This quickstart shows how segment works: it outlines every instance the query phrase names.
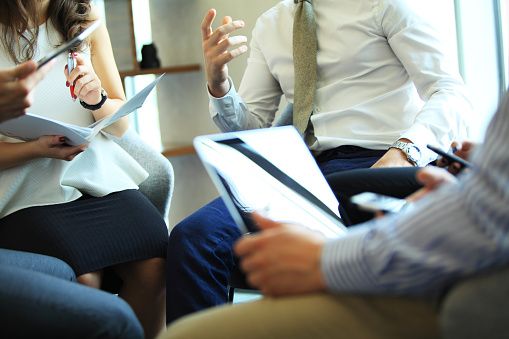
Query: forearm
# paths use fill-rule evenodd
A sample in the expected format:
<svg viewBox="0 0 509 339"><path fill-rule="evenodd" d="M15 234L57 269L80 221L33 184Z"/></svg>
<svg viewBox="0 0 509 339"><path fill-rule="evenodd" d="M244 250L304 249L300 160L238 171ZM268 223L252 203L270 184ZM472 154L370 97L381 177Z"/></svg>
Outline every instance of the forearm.
<svg viewBox="0 0 509 339"><path fill-rule="evenodd" d="M498 250L492 238L481 229L465 211L465 204L456 196L451 194L450 188L434 196L420 205L417 212L386 218L353 231L352 235L327 244L323 253L323 267L328 287L331 291L338 292L407 294L415 295L425 295L437 292L460 277L482 269L488 265L495 265L495 255Z"/></svg>
<svg viewBox="0 0 509 339"><path fill-rule="evenodd" d="M422 166L436 159L436 154L426 148L426 144L432 144L445 150L449 149L451 142L455 140L463 140L468 137L469 127L469 122L472 110L469 102L464 96L463 90L462 86L455 87L451 84L452 88L434 88L435 92L426 100L425 104L421 110L417 115L414 123L406 132L402 134L402 137L412 140L421 150Z"/></svg>
<svg viewBox="0 0 509 339"><path fill-rule="evenodd" d="M447 149L452 141L466 138L472 113L472 106L468 98L466 87L458 71L454 56L449 50L443 38L447 33L439 30L442 26L436 22L436 18L431 11L427 10L425 4L419 1L411 2L398 0L381 2L380 14L381 26L386 34L388 43L408 74L424 104L420 110L415 116L413 124L400 137L412 140L421 150L423 159L433 160L437 157L430 151L426 149L426 145L431 143Z"/></svg>
<svg viewBox="0 0 509 339"><path fill-rule="evenodd" d="M0 170L4 170L10 168L22 165L29 161L33 160L37 158L41 157L40 153L37 149L35 142L26 142L16 143L0 142Z"/></svg>
<svg viewBox="0 0 509 339"><path fill-rule="evenodd" d="M221 131L226 132L251 129L267 127L271 125L262 118L250 111L248 107L242 98L237 92L231 80L230 81L230 89L226 95L220 98L215 98L210 92L209 95L210 102L209 107L210 113L213 120L220 129Z"/></svg>
<svg viewBox="0 0 509 339"><path fill-rule="evenodd" d="M92 112L95 120L97 121L105 117L115 113L125 102L125 100L119 99L111 99L109 98L100 109ZM127 117L123 117L116 122L104 129L104 131L108 133L118 137L122 137L127 130L129 126L129 121Z"/></svg>

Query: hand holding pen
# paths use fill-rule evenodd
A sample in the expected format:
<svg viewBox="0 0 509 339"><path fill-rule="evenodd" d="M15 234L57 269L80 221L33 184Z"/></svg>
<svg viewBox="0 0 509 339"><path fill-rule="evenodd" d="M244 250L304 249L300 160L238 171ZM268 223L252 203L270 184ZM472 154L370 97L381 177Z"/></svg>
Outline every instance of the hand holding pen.
<svg viewBox="0 0 509 339"><path fill-rule="evenodd" d="M70 88L71 94L74 100L79 99L83 102L89 105L95 105L102 101L102 85L91 64L78 53L74 52L68 58L68 64L65 68L65 75L67 79L67 84Z"/></svg>

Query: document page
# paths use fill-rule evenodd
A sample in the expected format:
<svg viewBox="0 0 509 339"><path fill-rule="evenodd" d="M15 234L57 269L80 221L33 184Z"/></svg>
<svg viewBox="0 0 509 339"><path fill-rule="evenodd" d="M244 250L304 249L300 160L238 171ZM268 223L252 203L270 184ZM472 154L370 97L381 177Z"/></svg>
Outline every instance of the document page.
<svg viewBox="0 0 509 339"><path fill-rule="evenodd" d="M146 99L164 75L164 74L156 79L124 104L118 111L94 123L87 127L83 127L28 113L20 117L6 121L0 124L0 134L10 137L26 141L38 139L39 137L47 135L58 135L65 136L69 145L76 145L87 144L103 129L109 126L121 118L142 107Z"/></svg>

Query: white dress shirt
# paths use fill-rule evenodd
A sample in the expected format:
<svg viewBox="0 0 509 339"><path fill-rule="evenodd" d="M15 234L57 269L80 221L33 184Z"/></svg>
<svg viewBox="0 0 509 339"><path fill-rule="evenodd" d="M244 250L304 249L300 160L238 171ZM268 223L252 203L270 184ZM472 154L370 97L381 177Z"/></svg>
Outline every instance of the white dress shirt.
<svg viewBox="0 0 509 339"><path fill-rule="evenodd" d="M311 118L317 142L311 146L311 150L322 151L345 145L354 145L382 151L401 138L408 138L418 146L423 154L420 165L424 165L436 157L424 147L429 143L448 149L452 140L466 137L471 106L466 96L465 87L451 56L445 55L441 35L432 24L431 20L421 15L420 7L427 3L420 0L315 0L313 4L317 23L318 51L318 80L314 113ZM258 19L252 34L251 49L247 67L238 94L232 83L230 91L222 98L210 97L210 112L216 124L224 131L269 127L273 124L282 94L289 103L293 103L294 87L294 73L292 51L293 20L295 8L294 0L284 0L269 10Z"/></svg>

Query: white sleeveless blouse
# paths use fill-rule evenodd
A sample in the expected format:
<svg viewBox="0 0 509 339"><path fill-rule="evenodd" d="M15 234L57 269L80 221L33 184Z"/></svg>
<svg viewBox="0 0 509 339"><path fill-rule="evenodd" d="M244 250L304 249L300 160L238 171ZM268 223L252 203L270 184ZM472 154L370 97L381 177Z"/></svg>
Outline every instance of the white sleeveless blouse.
<svg viewBox="0 0 509 339"><path fill-rule="evenodd" d="M78 199L84 193L98 197L128 189L137 189L139 184L148 177L148 173L126 152L105 134L98 134L85 150L71 161L42 158L37 159L20 166L0 171L0 218L27 207L64 203ZM66 64L66 55L60 55L50 72L34 91L34 104L28 112L82 126L87 126L95 121L91 112L81 107L79 101L73 102L64 75L64 68ZM37 60L53 51L62 40L52 23L40 26L37 49L33 60ZM13 62L4 50L0 47L0 70L14 66ZM0 141L16 142L20 141L0 135ZM90 51L81 52L86 58L90 59Z"/></svg>

